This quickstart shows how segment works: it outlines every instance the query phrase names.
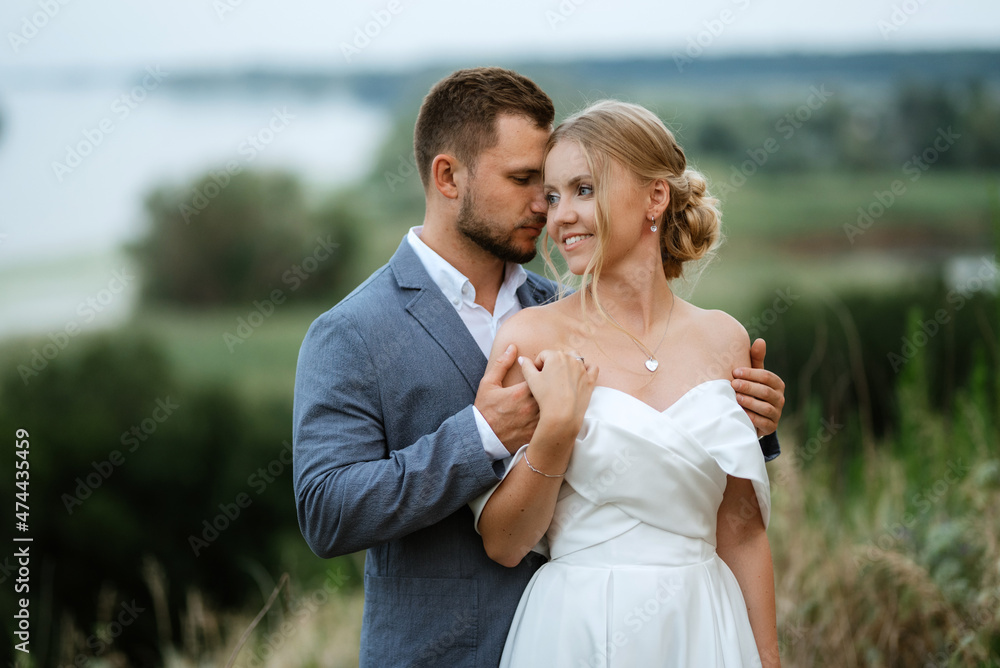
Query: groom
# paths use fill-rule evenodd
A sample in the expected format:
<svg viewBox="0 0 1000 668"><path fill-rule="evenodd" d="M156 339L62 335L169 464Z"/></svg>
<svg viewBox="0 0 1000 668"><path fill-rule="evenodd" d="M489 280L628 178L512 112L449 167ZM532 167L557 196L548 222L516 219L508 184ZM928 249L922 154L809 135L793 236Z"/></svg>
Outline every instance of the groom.
<svg viewBox="0 0 1000 668"><path fill-rule="evenodd" d="M504 568L487 557L466 504L498 482L499 461L528 441L537 421L537 408L524 383L504 389L501 382L518 353L510 348L487 370L487 358L498 327L518 310L552 299L556 286L520 266L535 256L535 243L546 222L540 172L542 152L554 118L553 102L531 81L507 69L481 68L459 71L437 83L424 100L415 128L415 154L426 197L424 226L411 229L392 258L347 297L315 321L302 343L296 376L293 431L295 492L300 529L315 554L325 558L367 549L360 666L496 666L517 602L529 578L545 559L532 551L516 568ZM744 381L734 381L760 433L774 432L783 404L783 383L773 374L760 368L744 370ZM778 454L774 436L761 439L765 454ZM755 366L762 367L763 345L756 349Z"/></svg>

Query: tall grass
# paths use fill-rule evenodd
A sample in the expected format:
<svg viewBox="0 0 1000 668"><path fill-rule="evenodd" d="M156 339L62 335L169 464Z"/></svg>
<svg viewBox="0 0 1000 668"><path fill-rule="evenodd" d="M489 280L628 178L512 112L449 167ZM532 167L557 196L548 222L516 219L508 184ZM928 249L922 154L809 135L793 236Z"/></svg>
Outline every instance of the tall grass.
<svg viewBox="0 0 1000 668"><path fill-rule="evenodd" d="M161 640L158 663L166 668L223 668L232 660L234 668L347 668L357 665L363 596L356 586L345 586L344 571L339 567L331 568L325 581L315 586L307 586L293 577L257 625L253 624L255 611L234 612L214 609L199 590L189 589L181 610L168 610L163 594L168 584L156 563L147 563L144 574L154 602L153 611ZM87 632L65 619L58 647L58 662L52 665L67 666L74 665L92 668L122 668L131 665L129 658L115 647L115 625L112 605L101 605L99 600L96 623ZM38 665L25 655L15 664L20 668L32 668ZM114 602L116 592L108 590L103 598ZM174 623L181 628L170 629Z"/></svg>
<svg viewBox="0 0 1000 668"><path fill-rule="evenodd" d="M982 353L969 385L958 393L950 412L932 411L922 351L902 369L897 389L901 420L892 434L859 453L856 466L841 471L835 451L853 446L861 432L856 415L840 424L814 407L784 420L782 432L783 455L769 465L774 505L769 533L773 550L781 653L784 666L819 667L1000 667L1000 416L988 381L996 366ZM304 582L300 573L237 653L236 667L356 666L362 602L355 571L345 581L333 568L323 581ZM189 590L182 610L165 610L162 575L148 564L143 573L154 603L165 666L172 668L224 666L258 610L214 611L198 591ZM112 620L98 611L95 627L83 631L68 624L60 642L60 665L72 665L78 656L87 656L86 639L107 629ZM108 651L86 661L89 666L126 666L128 660L109 643ZM921 319L916 312L911 319L911 334Z"/></svg>
<svg viewBox="0 0 1000 668"><path fill-rule="evenodd" d="M846 445L855 432L848 424L828 437L829 428L813 421L800 445L783 438L786 453L772 464L774 504L770 534L773 547L782 656L785 666L1000 666L1000 500L1000 453L994 404L987 390L986 375L991 366L981 356L972 384L958 395L950 415L931 412L921 353L917 354L899 380L900 425L895 434L860 455L862 466L845 474L831 470L824 455Z"/></svg>
<svg viewBox="0 0 1000 668"><path fill-rule="evenodd" d="M843 475L832 469L823 454L844 446L844 439L856 438L854 427L803 416L800 430L810 438L783 439L784 454L770 465L774 506L769 532L773 548L782 665L794 667L911 667L1000 666L1000 457L996 416L991 413L983 360L972 385L957 398L952 414L935 413L927 408L926 385L918 358L915 366L900 379L899 393L904 417L898 433L863 455L863 465ZM236 666L355 666L362 600L357 590L331 599L305 616L295 612L311 604L308 592L288 600L283 615L296 623L290 631L284 618L272 619L241 652ZM171 650L168 666L180 668L223 664L251 616L214 621L197 636L220 638L196 661L192 651Z"/></svg>

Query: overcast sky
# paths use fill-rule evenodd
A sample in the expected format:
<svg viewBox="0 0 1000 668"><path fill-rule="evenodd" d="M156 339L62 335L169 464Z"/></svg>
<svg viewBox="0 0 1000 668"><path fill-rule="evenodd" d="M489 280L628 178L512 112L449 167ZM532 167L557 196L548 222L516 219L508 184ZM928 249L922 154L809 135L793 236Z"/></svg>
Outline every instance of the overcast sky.
<svg viewBox="0 0 1000 668"><path fill-rule="evenodd" d="M31 67L140 68L150 64L179 68L272 65L302 65L356 69L398 68L431 62L460 62L615 54L671 56L691 48L712 56L746 52L909 50L1000 46L1000 0L844 0L818 3L799 0L712 0L680 3L651 0L527 0L443 2L408 0L281 0L4 0L0 9L0 68Z"/></svg>

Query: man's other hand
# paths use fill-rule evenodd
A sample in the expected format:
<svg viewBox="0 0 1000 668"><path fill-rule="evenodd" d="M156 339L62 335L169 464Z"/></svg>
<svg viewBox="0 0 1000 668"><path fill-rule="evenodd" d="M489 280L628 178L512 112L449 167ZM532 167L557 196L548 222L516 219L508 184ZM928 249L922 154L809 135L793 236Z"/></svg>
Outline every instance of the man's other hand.
<svg viewBox="0 0 1000 668"><path fill-rule="evenodd" d="M517 347L512 344L489 365L479 385L474 404L508 451L513 454L521 446L529 442L537 424L539 415L538 405L532 396L526 382L522 381L505 388L502 382L517 359Z"/></svg>
<svg viewBox="0 0 1000 668"><path fill-rule="evenodd" d="M764 360L766 353L766 342L762 339L756 339L751 346L751 368L744 367L735 369L732 384L737 395L737 399L748 415L756 428L758 438L776 431L785 401L784 397L785 383L774 373L764 369Z"/></svg>

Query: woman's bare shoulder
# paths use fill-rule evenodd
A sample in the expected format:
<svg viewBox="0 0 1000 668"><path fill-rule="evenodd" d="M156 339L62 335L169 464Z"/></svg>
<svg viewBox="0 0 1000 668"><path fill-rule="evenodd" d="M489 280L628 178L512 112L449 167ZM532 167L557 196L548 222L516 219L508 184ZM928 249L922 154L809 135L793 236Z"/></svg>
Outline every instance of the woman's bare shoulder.
<svg viewBox="0 0 1000 668"><path fill-rule="evenodd" d="M724 311L704 309L689 304L690 332L695 335L706 353L729 370L744 366L749 366L750 360L749 354L750 346L749 336L744 326L735 318Z"/></svg>
<svg viewBox="0 0 1000 668"><path fill-rule="evenodd" d="M496 356L511 344L517 345L519 355L533 357L546 348L550 348L558 342L563 317L558 306L559 302L525 308L508 319L499 329L494 344L492 356Z"/></svg>

